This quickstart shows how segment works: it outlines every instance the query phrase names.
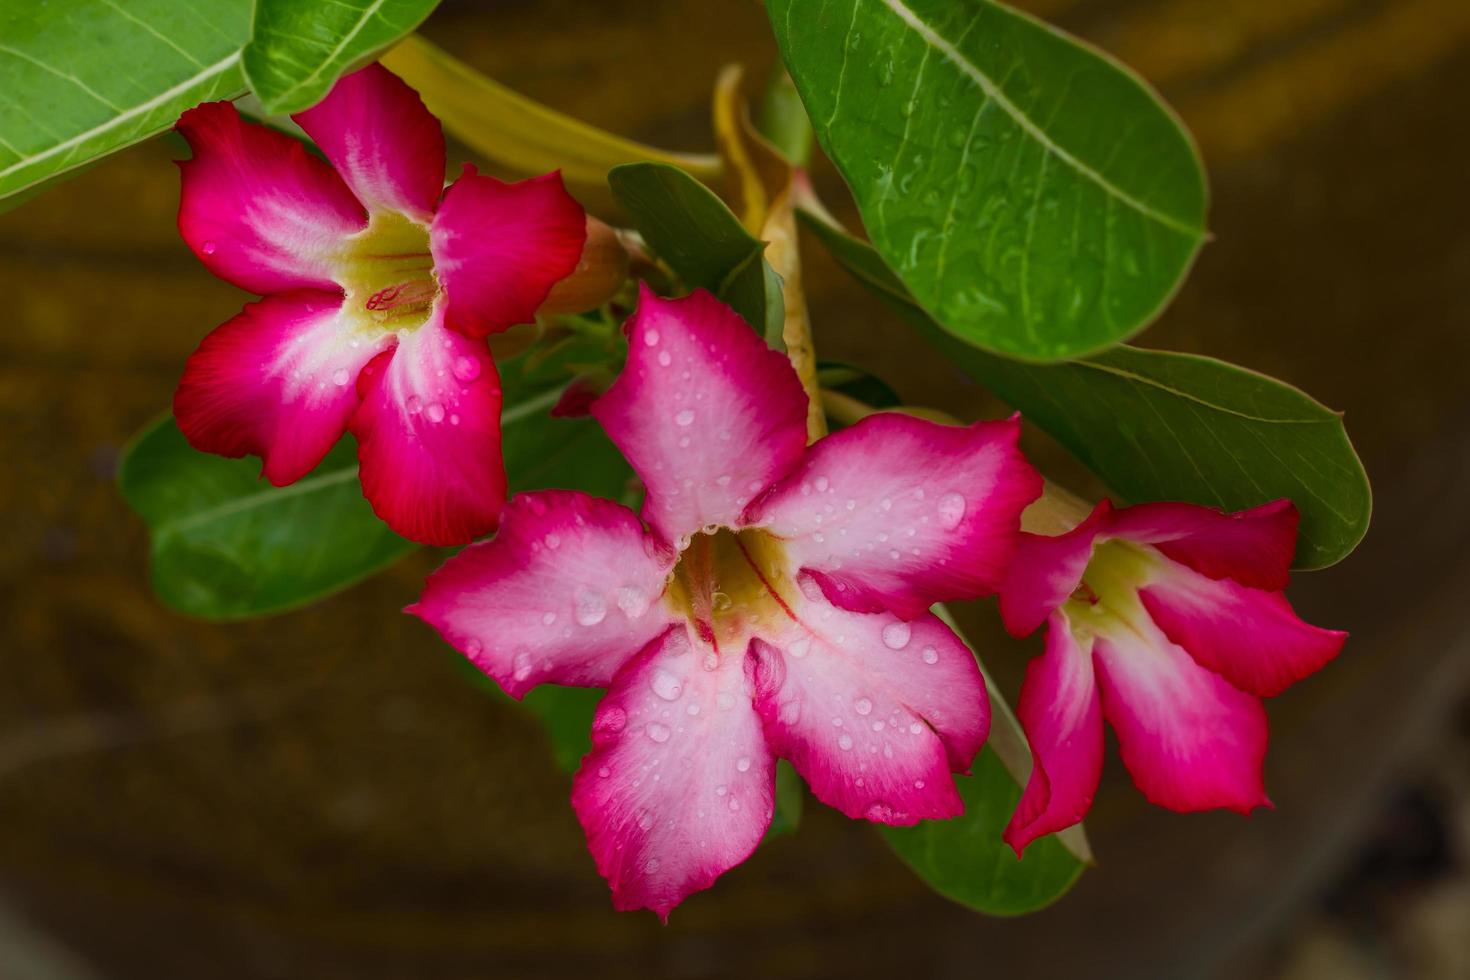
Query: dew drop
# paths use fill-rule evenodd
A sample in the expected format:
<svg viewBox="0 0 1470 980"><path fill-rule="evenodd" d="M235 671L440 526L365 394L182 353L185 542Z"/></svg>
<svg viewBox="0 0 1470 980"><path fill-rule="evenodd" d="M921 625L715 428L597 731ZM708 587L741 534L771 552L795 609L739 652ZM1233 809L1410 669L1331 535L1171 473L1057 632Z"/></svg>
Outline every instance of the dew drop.
<svg viewBox="0 0 1470 980"><path fill-rule="evenodd" d="M947 530L951 530L957 527L963 518L966 510L966 500L962 495L956 492L950 492L942 496L938 503L938 514L941 525Z"/></svg>
<svg viewBox="0 0 1470 980"><path fill-rule="evenodd" d="M659 668L654 674L651 680L651 687L655 694L664 700L671 701L678 699L682 691L682 685L677 677L665 669Z"/></svg>
<svg viewBox="0 0 1470 980"><path fill-rule="evenodd" d="M523 651L514 655L513 662L513 675L515 680L522 681L526 679L530 676L532 669L531 655L527 651Z"/></svg>
<svg viewBox="0 0 1470 980"><path fill-rule="evenodd" d="M470 356L462 355L455 359L452 369L454 376L463 383L473 382L481 373L481 367L478 360Z"/></svg>
<svg viewBox="0 0 1470 980"><path fill-rule="evenodd" d="M575 617L578 623L584 626L594 626L606 617L607 607L605 599L601 595L584 588L578 591L575 600Z"/></svg>
<svg viewBox="0 0 1470 980"><path fill-rule="evenodd" d="M333 383L339 387L345 387L348 383L350 379L349 372L345 369L339 369L333 373L332 378Z"/></svg>
<svg viewBox="0 0 1470 980"><path fill-rule="evenodd" d="M911 636L911 627L907 622L897 621L885 626L882 631L882 640L889 649L896 650L902 650L908 643Z"/></svg>
<svg viewBox="0 0 1470 980"><path fill-rule="evenodd" d="M555 613L549 611L543 614L542 619L543 624L549 626L555 623L557 617Z"/></svg>
<svg viewBox="0 0 1470 980"><path fill-rule="evenodd" d="M873 705L870 699L864 697L858 699L854 704L854 709L859 715L866 716L872 712Z"/></svg>
<svg viewBox="0 0 1470 980"><path fill-rule="evenodd" d="M736 765L737 771L744 773L749 770L751 766L751 758L743 756L737 760Z"/></svg>
<svg viewBox="0 0 1470 980"><path fill-rule="evenodd" d="M422 402L418 395L412 395L405 401L405 406L410 414L418 414L422 409Z"/></svg>
<svg viewBox="0 0 1470 980"><path fill-rule="evenodd" d="M443 406L435 401L426 407L424 414L431 422L438 423L444 420L446 412Z"/></svg>
<svg viewBox="0 0 1470 980"><path fill-rule="evenodd" d="M646 728L646 733L651 740L657 743L662 743L667 742L671 735L671 729L667 726L658 722L650 722Z"/></svg>
<svg viewBox="0 0 1470 980"><path fill-rule="evenodd" d="M843 750L850 750L853 745L853 741L851 737L844 733L839 737L838 742L839 747Z"/></svg>
<svg viewBox="0 0 1470 980"><path fill-rule="evenodd" d="M938 654L935 648L931 646L926 646L921 653L921 657L926 664L934 664L938 662L939 658Z"/></svg>
<svg viewBox="0 0 1470 980"><path fill-rule="evenodd" d="M639 811L637 818L637 822L640 828L646 830L651 829L654 822L653 818L647 810ZM656 865L656 861L652 862Z"/></svg>
<svg viewBox="0 0 1470 980"><path fill-rule="evenodd" d="M740 804L738 798L731 797L728 804L728 808L733 812L740 810Z"/></svg>
<svg viewBox="0 0 1470 980"><path fill-rule="evenodd" d="M696 414L690 409L683 409L676 414L674 418L675 423L681 427L688 426L693 423Z"/></svg>
<svg viewBox="0 0 1470 980"><path fill-rule="evenodd" d="M598 771L599 778L606 778L610 776L611 772L610 768L606 766L601 766Z"/></svg>
<svg viewBox="0 0 1470 980"><path fill-rule="evenodd" d="M913 785L915 789L921 790L925 787L926 783L923 779L916 779Z"/></svg>
<svg viewBox="0 0 1470 980"><path fill-rule="evenodd" d="M656 346L660 340L660 336L657 330L650 329L644 333L643 338L645 345L649 347Z"/></svg>
<svg viewBox="0 0 1470 980"><path fill-rule="evenodd" d="M686 713L690 716L696 716L700 713L701 709L699 705L695 703L690 703L686 709Z"/></svg>
<svg viewBox="0 0 1470 980"><path fill-rule="evenodd" d="M672 355L666 350L660 352L658 356L658 362L661 366L666 367L670 366L672 362Z"/></svg>
<svg viewBox="0 0 1470 980"><path fill-rule="evenodd" d="M786 651L795 658L799 659L805 657L810 649L810 639L806 637L800 637L789 644Z"/></svg>
<svg viewBox="0 0 1470 980"><path fill-rule="evenodd" d="M480 654L483 649L483 645L481 641L477 639L470 639L466 645L465 651L468 656L474 657Z"/></svg>
<svg viewBox="0 0 1470 980"><path fill-rule="evenodd" d="M651 858L644 864L644 869L645 873L650 874L656 873L659 869L660 863L657 858Z"/></svg>
<svg viewBox="0 0 1470 980"><path fill-rule="evenodd" d="M910 724L909 729L910 733L916 735L920 734L923 730L923 725L917 721Z"/></svg>
<svg viewBox="0 0 1470 980"><path fill-rule="evenodd" d="M217 249L216 243L212 241L206 240L201 244L201 251L206 255L211 255L215 253Z"/></svg>
<svg viewBox="0 0 1470 980"><path fill-rule="evenodd" d="M885 497L880 502L880 508L884 511L889 511L892 507L892 499Z"/></svg>
<svg viewBox="0 0 1470 980"><path fill-rule="evenodd" d="M823 476L818 476L814 482L815 488L818 492L826 492L829 486L829 481L827 477Z"/></svg>

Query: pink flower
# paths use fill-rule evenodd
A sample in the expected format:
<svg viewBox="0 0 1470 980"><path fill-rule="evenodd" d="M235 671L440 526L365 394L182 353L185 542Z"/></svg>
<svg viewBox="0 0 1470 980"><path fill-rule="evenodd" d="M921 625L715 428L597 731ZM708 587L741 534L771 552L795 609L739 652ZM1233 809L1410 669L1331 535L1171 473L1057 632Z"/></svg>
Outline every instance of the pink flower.
<svg viewBox="0 0 1470 980"><path fill-rule="evenodd" d="M1232 515L1183 503L1146 504L1114 511L1105 500L1080 524L1055 538L1024 533L1000 597L1006 628L1021 637L1047 622L1046 650L1028 666L1017 711L1033 750L1034 770L1004 837L1019 854L1033 839L1079 822L1090 808L1102 768L1103 717L1115 728L1124 764L1149 801L1180 812L1224 807L1244 813L1268 803L1262 775L1268 728L1261 700L1316 672L1339 653L1346 635L1301 622L1282 594L1295 548L1298 516L1290 501L1281 500Z"/></svg>
<svg viewBox="0 0 1470 980"><path fill-rule="evenodd" d="M484 336L530 320L553 286L576 268L586 233L583 211L553 174L511 185L467 171L444 191L445 147L440 127L411 88L374 64L340 80L322 103L294 117L331 162L329 166L283 133L242 121L229 102L206 103L183 114L177 126L195 152L183 163L179 231L204 264L220 278L266 297L208 335L188 363L173 405L181 430L195 448L234 457L258 454L271 484L288 485L312 470L346 430L357 436L363 493L386 524L405 537L432 544L462 543L493 529L506 493L499 434L500 386Z"/></svg>
<svg viewBox="0 0 1470 980"><path fill-rule="evenodd" d="M752 853L772 819L774 760L788 758L820 799L851 817L896 825L963 812L950 772L966 771L989 731L984 683L969 649L927 609L934 602L993 593L1011 556L1022 510L1038 495L1041 481L1017 450L1018 420L951 427L896 414L879 414L806 447L806 397L792 368L727 307L702 292L671 302L645 290L630 324L628 365L591 411L631 462L648 490L640 517L620 505L567 491L532 492L511 500L496 539L467 548L431 577L420 602L411 608L516 698L538 683L608 687L593 724L593 746L574 782L573 803L618 909L651 908L661 915Z"/></svg>

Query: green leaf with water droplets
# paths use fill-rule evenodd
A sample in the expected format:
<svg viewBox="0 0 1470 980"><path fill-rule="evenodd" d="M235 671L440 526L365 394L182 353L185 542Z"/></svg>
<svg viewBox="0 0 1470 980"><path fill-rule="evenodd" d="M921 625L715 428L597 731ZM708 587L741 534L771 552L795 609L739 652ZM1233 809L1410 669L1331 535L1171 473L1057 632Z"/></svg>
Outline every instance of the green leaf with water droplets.
<svg viewBox="0 0 1470 980"><path fill-rule="evenodd" d="M801 94L821 145L848 181L872 241L912 294L944 329L973 345L1028 361L1056 360L1099 351L1137 332L1159 313L1178 287L1205 236L1206 188L1201 160L1182 125L1142 81L1108 57L1028 16L984 0L768 0L767 8L785 60Z"/></svg>
<svg viewBox="0 0 1470 980"><path fill-rule="evenodd" d="M251 90L271 113L283 114L304 110L322 99L338 77L372 60L374 56L412 31L438 4L439 0L256 0L252 36L243 53L243 67Z"/></svg>
<svg viewBox="0 0 1470 980"><path fill-rule="evenodd" d="M1234 511L1286 496L1302 514L1295 567L1317 568L1333 564L1350 554L1366 532L1372 512L1371 486L1339 415L1294 387L1244 368L1207 357L1122 346L1092 357L1056 365L1028 364L984 353L941 329L916 302L871 246L804 212L803 221L852 274L890 303L917 331L959 366L1073 453L1126 502L1181 500Z"/></svg>
<svg viewBox="0 0 1470 980"><path fill-rule="evenodd" d="M51 0L47 3L12 0L0 5L0 199L20 195L111 152L138 142L171 127L182 111L202 101L238 96L245 88L239 54L249 35L251 0L196 0L187 4L168 0Z"/></svg>

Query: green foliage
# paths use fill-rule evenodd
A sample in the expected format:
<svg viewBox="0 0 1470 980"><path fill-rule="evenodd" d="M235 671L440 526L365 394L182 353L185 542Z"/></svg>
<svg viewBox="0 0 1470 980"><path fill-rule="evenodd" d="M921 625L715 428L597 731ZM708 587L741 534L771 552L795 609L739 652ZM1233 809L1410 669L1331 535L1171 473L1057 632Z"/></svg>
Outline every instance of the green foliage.
<svg viewBox="0 0 1470 980"><path fill-rule="evenodd" d="M850 272L894 306L922 336L1082 460L1114 491L1127 501L1184 500L1233 511L1285 496L1293 500L1302 516L1296 564L1304 569L1331 565L1351 552L1366 531L1371 514L1371 488L1339 416L1296 389L1258 373L1206 357L1122 347L1093 357L1058 365L1031 365L987 354L942 331L918 305L870 246L808 215L806 223Z"/></svg>
<svg viewBox="0 0 1470 980"><path fill-rule="evenodd" d="M253 34L243 53L243 68L250 88L270 113L282 114L304 110L326 96L336 78L372 60L376 54L413 30L437 5L439 0L255 0Z"/></svg>
<svg viewBox="0 0 1470 980"><path fill-rule="evenodd" d="M703 287L730 305L769 342L779 347L784 319L781 281L764 257L765 244L750 234L720 198L690 175L675 166L657 163L637 163L614 167L607 177L613 193L657 256L667 263L688 287Z"/></svg>
<svg viewBox="0 0 1470 980"><path fill-rule="evenodd" d="M923 880L942 895L975 910L992 915L1017 915L1044 908L1069 890L1086 865L1053 835L1034 841L1020 861L1000 837L1020 797L1021 788L987 746L975 760L972 775L955 778L965 805L965 814L952 820L924 821L913 827L885 827L882 833L892 847Z"/></svg>
<svg viewBox="0 0 1470 980"><path fill-rule="evenodd" d="M123 496L150 527L153 586L161 600L182 612L208 619L242 618L284 611L340 591L418 546L395 535L376 518L360 491L354 442L345 438L311 474L291 486L276 488L260 479L258 461L202 454L189 446L170 417L146 429L125 452L118 479ZM631 476L625 461L591 418L557 419L548 415L566 375L555 385L543 379L556 376L555 364L522 357L501 367L506 409L502 413L503 448L511 492L550 487L578 488L602 497L619 497Z"/></svg>
<svg viewBox="0 0 1470 980"><path fill-rule="evenodd" d="M789 0L769 0L767 7L785 60L807 107L820 143L847 179L873 243L919 302L944 329L974 345L1026 360L1054 360L1098 351L1136 332L1156 316L1177 288L1203 239L1206 193L1202 166L1185 130L1149 89L1128 70L1058 31L988 0L834 0L818 5Z"/></svg>
<svg viewBox="0 0 1470 980"><path fill-rule="evenodd" d="M141 141L171 126L183 110L204 101L235 97L245 90L239 51L249 36L250 0L198 0L188 4L162 0L55 0L0 3L0 200L38 186L101 156Z"/></svg>

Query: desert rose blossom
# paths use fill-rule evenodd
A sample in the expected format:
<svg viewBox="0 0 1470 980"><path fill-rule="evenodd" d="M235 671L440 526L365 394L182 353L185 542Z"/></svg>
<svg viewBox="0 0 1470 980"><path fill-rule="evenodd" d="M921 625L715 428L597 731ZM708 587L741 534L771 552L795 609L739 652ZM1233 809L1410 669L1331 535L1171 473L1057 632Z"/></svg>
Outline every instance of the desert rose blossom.
<svg viewBox="0 0 1470 980"><path fill-rule="evenodd" d="M432 576L419 603L411 608L515 698L541 683L609 688L593 721L593 747L574 780L572 801L618 909L653 908L660 916L751 854L772 819L775 759L788 758L818 798L849 816L893 825L954 816L964 809L950 773L966 771L989 731L986 691L972 653L928 609L932 603L991 593L1003 575L1017 537L1020 513L1040 493L1040 479L1017 450L1018 420L949 427L897 414L879 414L806 447L806 396L789 362L707 292L667 301L645 290L629 324L627 366L591 411L632 464L648 490L641 516L615 503L568 491L527 493L510 501L497 538L468 547Z"/></svg>
<svg viewBox="0 0 1470 980"><path fill-rule="evenodd" d="M1026 520L1069 512L1055 537L1024 533L1000 596L1007 630L1021 637L1046 624L1045 652L1028 664L1017 712L1033 751L1034 770L1004 836L1018 854L1034 839L1080 822L1090 808L1102 767L1104 717L1116 731L1123 762L1149 801L1179 812L1226 808L1244 813L1269 804L1261 773L1267 744L1267 721L1262 701L1315 672L1338 654L1347 634L1309 625L1298 618L1283 595L1296 545L1298 513L1290 501L1280 500L1233 514L1185 503L1158 503L1115 509L1105 500L1088 515L1082 504L1050 488Z"/></svg>
<svg viewBox="0 0 1470 980"><path fill-rule="evenodd" d="M532 319L552 288L576 269L588 231L584 214L555 173L511 185L467 171L444 190L445 144L439 124L408 85L374 64L340 80L320 104L293 117L322 150L330 165L284 134L243 121L230 102L207 103L184 113L177 126L195 154L181 164L180 233L206 267L224 280L265 297L208 335L189 360L173 403L179 426L192 446L227 456L260 455L266 479L288 485L311 471L346 430L358 439L362 491L380 517L401 535L432 544L463 543L492 529L505 499L505 479L500 448L500 387L485 336Z"/></svg>

